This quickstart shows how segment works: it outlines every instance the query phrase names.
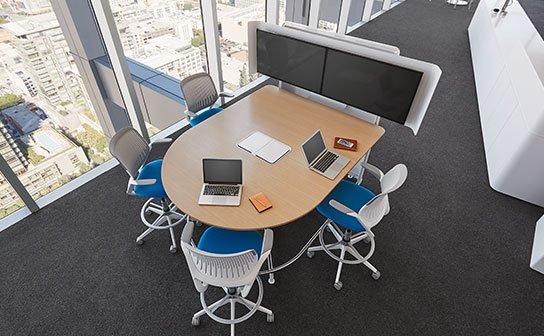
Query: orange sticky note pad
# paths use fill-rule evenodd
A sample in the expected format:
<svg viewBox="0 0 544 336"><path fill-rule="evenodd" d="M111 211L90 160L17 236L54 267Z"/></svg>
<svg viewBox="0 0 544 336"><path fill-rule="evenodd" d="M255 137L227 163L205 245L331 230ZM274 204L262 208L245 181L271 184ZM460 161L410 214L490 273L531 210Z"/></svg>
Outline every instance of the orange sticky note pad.
<svg viewBox="0 0 544 336"><path fill-rule="evenodd" d="M250 197L249 198L249 199L258 212L260 213L272 207L271 203L266 196L262 193L259 193Z"/></svg>

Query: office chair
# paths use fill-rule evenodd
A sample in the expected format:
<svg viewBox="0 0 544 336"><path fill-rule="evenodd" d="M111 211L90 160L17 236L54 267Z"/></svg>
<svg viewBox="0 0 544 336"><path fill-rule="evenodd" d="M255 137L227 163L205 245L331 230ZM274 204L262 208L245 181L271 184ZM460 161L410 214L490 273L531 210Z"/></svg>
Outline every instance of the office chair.
<svg viewBox="0 0 544 336"><path fill-rule="evenodd" d="M181 81L180 86L183 95L186 102L187 109L185 112L187 120L190 122L191 126L195 126L221 111L222 111L222 108L213 107L219 97L233 97L233 95L228 93L222 92L218 94L212 79L208 73L198 73L188 77ZM206 108L208 109L198 114L196 113Z"/></svg>
<svg viewBox="0 0 544 336"><path fill-rule="evenodd" d="M155 230L162 230L169 229L172 243L170 247L170 253L177 253L177 247L173 227L181 223L187 216L178 212L176 207L173 203L166 201L168 197L162 184L161 175L162 160L157 160L146 164L147 159L153 145L157 143L167 143L172 141L168 138L160 139L149 144L133 127L126 127L117 132L110 141L109 149L111 154L118 160L130 176L127 188L127 194L150 198L144 203L140 215L142 222L149 228L136 239L137 245L142 245L146 236ZM145 217L156 213L157 217L153 222L149 222Z"/></svg>
<svg viewBox="0 0 544 336"><path fill-rule="evenodd" d="M340 277L343 264L358 264L362 263L372 271L372 276L376 281L382 275L368 260L375 251L375 236L371 229L380 222L383 217L389 213L390 209L388 195L402 186L407 177L407 169L405 165L399 163L386 174L374 166L366 162L361 165L380 181L381 193L376 195L367 189L357 184L344 180L342 180L316 209L327 218L320 230L319 234L320 246L310 247L307 251L307 256L312 258L315 251L324 251L332 258L338 262L338 266L334 286L338 291L343 287ZM371 244L368 254L364 257L352 246L362 240ZM330 231L337 241L330 244L325 244L323 236L325 230ZM333 254L332 250L340 250L340 255ZM347 251L354 259L345 258ZM345 228L343 234L338 225Z"/></svg>
<svg viewBox="0 0 544 336"><path fill-rule="evenodd" d="M243 322L259 311L267 314L267 322L274 322L274 315L272 311L261 306L263 295L263 285L258 273L262 265L266 261L272 247L273 239L273 231L268 229L264 230L264 238L256 231L238 231L222 229L215 227L208 228L201 237L197 247L193 245L192 238L194 224L191 222L186 224L182 234L180 244L186 258L195 287L200 294L200 299L203 309L193 315L192 326L200 326L200 317L206 314L215 321L224 324L231 324L231 336L235 336L235 324ZM205 298L205 293L209 286L222 287L225 292L225 296L215 303L208 305ZM217 309L230 303L230 318L223 318L214 313ZM246 299L255 281L258 285L259 291L256 303ZM243 305L250 311L240 317L236 317L236 303Z"/></svg>

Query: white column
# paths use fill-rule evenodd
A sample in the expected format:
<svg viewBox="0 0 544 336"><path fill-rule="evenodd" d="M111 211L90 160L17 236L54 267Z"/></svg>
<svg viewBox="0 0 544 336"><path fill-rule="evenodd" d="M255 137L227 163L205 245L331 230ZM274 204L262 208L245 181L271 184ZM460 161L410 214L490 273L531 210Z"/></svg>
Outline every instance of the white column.
<svg viewBox="0 0 544 336"><path fill-rule="evenodd" d="M275 24L277 25L279 21L279 0L267 0L266 3L266 17L265 22Z"/></svg>
<svg viewBox="0 0 544 336"><path fill-rule="evenodd" d="M339 21L337 31L337 33L344 34L346 34L347 30L349 13L350 11L352 0L343 0L341 3L341 7Z"/></svg>
<svg viewBox="0 0 544 336"><path fill-rule="evenodd" d="M311 0L310 6L309 17L309 27L313 28L317 28L318 27L319 15L321 0Z"/></svg>
<svg viewBox="0 0 544 336"><path fill-rule="evenodd" d="M224 87L222 73L221 61L220 42L218 28L216 0L202 0L200 1L202 13L203 28L205 39L205 43L207 54L208 71L219 91L223 91Z"/></svg>

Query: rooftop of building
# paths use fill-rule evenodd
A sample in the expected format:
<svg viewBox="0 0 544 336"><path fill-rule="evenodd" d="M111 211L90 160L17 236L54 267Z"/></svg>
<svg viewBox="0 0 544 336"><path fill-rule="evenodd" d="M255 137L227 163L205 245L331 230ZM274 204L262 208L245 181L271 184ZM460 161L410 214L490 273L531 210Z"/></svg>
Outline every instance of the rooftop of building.
<svg viewBox="0 0 544 336"><path fill-rule="evenodd" d="M28 133L37 129L41 126L43 121L34 113L30 111L23 105L17 105L1 110L0 112L11 119L15 121L20 127L23 133Z"/></svg>
<svg viewBox="0 0 544 336"><path fill-rule="evenodd" d="M143 46L126 52L126 56L134 59L144 64L153 68L156 68L177 60L184 54L191 52L198 49L183 41L183 40L172 35L164 35L155 38L149 39L145 45Z"/></svg>
<svg viewBox="0 0 544 336"><path fill-rule="evenodd" d="M34 15L26 19L8 23L0 25L0 27L11 33L17 37L33 33L53 29L59 27L55 14L53 12L49 12L44 14Z"/></svg>

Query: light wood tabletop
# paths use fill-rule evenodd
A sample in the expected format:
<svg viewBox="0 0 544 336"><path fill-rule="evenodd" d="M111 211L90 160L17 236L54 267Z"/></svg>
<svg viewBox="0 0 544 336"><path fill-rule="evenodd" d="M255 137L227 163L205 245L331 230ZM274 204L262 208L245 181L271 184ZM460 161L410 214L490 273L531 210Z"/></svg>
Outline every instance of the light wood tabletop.
<svg viewBox="0 0 544 336"><path fill-rule="evenodd" d="M276 227L293 221L307 214L317 206L385 132L383 128L273 86L266 86L230 106L204 122L182 134L168 149L162 164L162 181L168 196L181 211L206 224L228 229L241 230L252 230ZM198 205L198 201L203 183L202 158L242 158L243 182L241 203L239 207ZM300 145L315 132L320 127L328 148L350 159L349 163L335 179L331 180L308 169ZM238 143L255 131L259 131L290 146L292 150L275 163L270 164L238 147ZM274 206L259 214L247 198L262 191ZM357 152L332 148L336 136L358 140Z"/></svg>

